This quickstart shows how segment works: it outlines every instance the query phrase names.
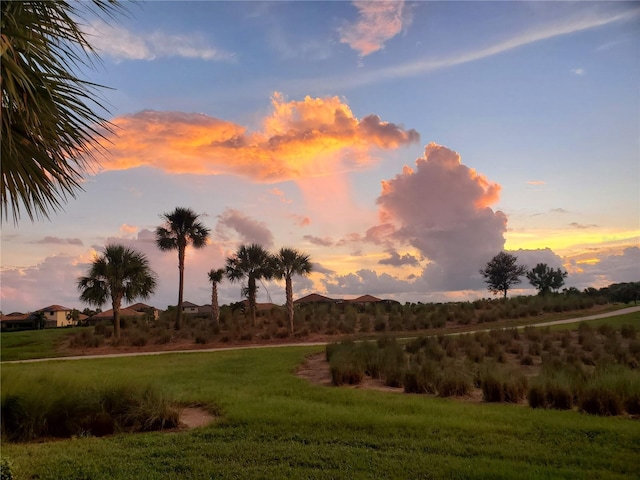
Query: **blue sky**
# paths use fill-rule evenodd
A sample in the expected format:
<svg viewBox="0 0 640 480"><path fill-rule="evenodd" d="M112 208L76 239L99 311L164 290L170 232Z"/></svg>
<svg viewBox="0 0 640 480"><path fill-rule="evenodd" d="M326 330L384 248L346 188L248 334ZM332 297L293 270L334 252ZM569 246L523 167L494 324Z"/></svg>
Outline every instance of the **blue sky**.
<svg viewBox="0 0 640 480"><path fill-rule="evenodd" d="M177 257L153 246L153 231L160 223L159 215L181 205L196 210L212 230L211 244L188 255L185 298L200 305L209 301L206 271L221 267L241 243L258 242L273 250L289 245L311 254L316 268L311 278L294 281L295 295L318 292L347 298L365 293L407 301L437 301L488 296L477 270L503 248L514 252L529 268L540 262L568 269L567 285L582 288L640 279L640 8L637 3L597 2L138 2L109 26L99 19L85 18L85 27L101 55L102 64L82 75L111 89L100 92L110 107L107 116L118 128L106 159L84 183L84 189L50 220L2 225L2 312L29 311L54 303L81 308L74 281L108 242L126 243L146 253L160 278L157 294L148 302L162 309L177 302ZM259 301L283 302L283 286L273 282L260 290ZM240 300L240 286L223 283L221 302ZM531 293L525 282L517 293Z"/></svg>

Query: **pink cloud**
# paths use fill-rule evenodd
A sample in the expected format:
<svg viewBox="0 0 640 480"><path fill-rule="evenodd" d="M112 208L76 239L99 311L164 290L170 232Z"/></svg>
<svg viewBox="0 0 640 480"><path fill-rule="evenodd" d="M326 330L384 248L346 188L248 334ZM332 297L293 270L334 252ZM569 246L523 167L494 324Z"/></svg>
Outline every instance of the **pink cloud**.
<svg viewBox="0 0 640 480"><path fill-rule="evenodd" d="M358 51L361 56L366 56L383 48L386 42L397 35L411 22L411 18L403 1L354 1L353 5L359 10L359 17L357 21L340 29L340 42L347 44L354 50Z"/></svg>
<svg viewBox="0 0 640 480"><path fill-rule="evenodd" d="M265 223L251 218L235 209L226 209L222 214L218 216L218 222L215 229L217 234L222 238L226 240L230 239L228 231L232 231L239 235L241 243L256 243L262 245L266 248L273 246L274 238L272 233Z"/></svg>

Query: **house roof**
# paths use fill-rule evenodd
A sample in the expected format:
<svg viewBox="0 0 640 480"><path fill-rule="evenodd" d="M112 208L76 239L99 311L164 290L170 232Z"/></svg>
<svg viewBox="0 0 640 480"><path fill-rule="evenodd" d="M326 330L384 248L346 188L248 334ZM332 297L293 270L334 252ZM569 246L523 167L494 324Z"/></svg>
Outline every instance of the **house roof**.
<svg viewBox="0 0 640 480"><path fill-rule="evenodd" d="M11 313L13 314L5 315L0 315L0 321L4 322L13 321L23 321L30 320L30 318L31 314L21 314Z"/></svg>
<svg viewBox="0 0 640 480"><path fill-rule="evenodd" d="M132 309L129 307L120 309L120 316L123 317L141 316L144 315L143 313ZM113 318L113 308L102 312L97 313L90 317L92 319L109 319Z"/></svg>
<svg viewBox="0 0 640 480"><path fill-rule="evenodd" d="M139 302L132 305L130 305L126 308L140 312L151 308L155 308L143 303Z"/></svg>
<svg viewBox="0 0 640 480"><path fill-rule="evenodd" d="M337 301L337 300L314 293L298 299L293 302L294 304L305 303L317 303L321 302L332 303Z"/></svg>
<svg viewBox="0 0 640 480"><path fill-rule="evenodd" d="M74 309L54 304L44 308L37 310L36 311L36 312L47 311L71 311Z"/></svg>
<svg viewBox="0 0 640 480"><path fill-rule="evenodd" d="M354 299L345 300L345 302L356 303L374 303L381 302L382 300L378 298L371 295L366 294L361 296Z"/></svg>
<svg viewBox="0 0 640 480"><path fill-rule="evenodd" d="M182 307L197 307L199 306L191 302L187 301L183 301Z"/></svg>

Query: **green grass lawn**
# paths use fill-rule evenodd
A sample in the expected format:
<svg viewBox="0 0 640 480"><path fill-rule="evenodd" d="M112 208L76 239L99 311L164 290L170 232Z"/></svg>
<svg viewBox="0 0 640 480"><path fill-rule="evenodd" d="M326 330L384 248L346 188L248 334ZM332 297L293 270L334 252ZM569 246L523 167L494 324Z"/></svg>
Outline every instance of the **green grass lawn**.
<svg viewBox="0 0 640 480"><path fill-rule="evenodd" d="M51 358L65 355L65 353L60 351L58 347L69 336L86 330L93 331L93 327L75 327L71 328L55 328L40 330L34 330L11 332L2 332L0 335L0 360L5 361L22 360L36 358Z"/></svg>
<svg viewBox="0 0 640 480"><path fill-rule="evenodd" d="M2 444L2 457L10 460L16 478L70 479L263 478L605 478L636 478L640 467L640 424L632 419L595 417L570 411L535 410L524 406L476 404L458 400L313 385L292 374L306 354L323 350L319 347L249 350L74 361L56 361L28 364L6 364L2 366L2 391L16 391L45 382L97 384L120 378L147 383L153 381L182 404L208 404L220 410L221 416L215 424L190 431L166 433L121 434L102 438L79 438L32 444Z"/></svg>
<svg viewBox="0 0 640 480"><path fill-rule="evenodd" d="M584 322L593 328L596 328L602 325L609 325L617 329L625 325L634 325L640 330L640 311L627 314L599 319L591 320ZM559 325L556 325L549 327L553 330L572 330L576 329L582 321L576 321L578 322Z"/></svg>

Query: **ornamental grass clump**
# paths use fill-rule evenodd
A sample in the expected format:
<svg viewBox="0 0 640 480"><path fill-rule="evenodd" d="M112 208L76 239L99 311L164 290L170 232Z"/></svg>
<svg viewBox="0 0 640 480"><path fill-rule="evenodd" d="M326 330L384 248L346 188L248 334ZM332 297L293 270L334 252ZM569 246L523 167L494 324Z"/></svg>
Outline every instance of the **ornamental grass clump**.
<svg viewBox="0 0 640 480"><path fill-rule="evenodd" d="M156 385L145 385L116 381L98 386L89 386L71 381L61 382L55 379L44 378L36 384L25 385L18 379L9 379L5 377L2 384L12 386L3 389L1 402L2 432L3 440L20 442L52 437L57 438L67 438L77 436L101 436L119 432L151 431L177 427L179 420L179 412L171 400Z"/></svg>
<svg viewBox="0 0 640 480"><path fill-rule="evenodd" d="M483 393L483 399L488 402L502 402L517 403L525 398L527 391L527 381L526 377L515 369L509 369L502 366L498 366L495 362L486 362L481 369L479 375L480 387Z"/></svg>

